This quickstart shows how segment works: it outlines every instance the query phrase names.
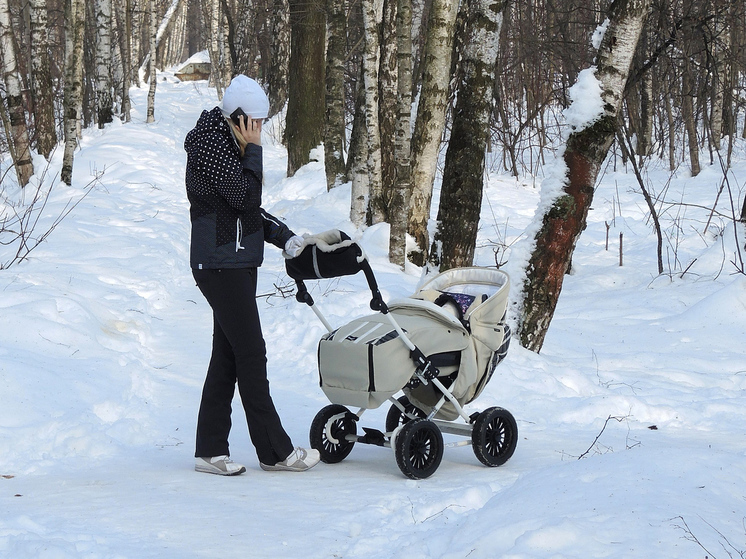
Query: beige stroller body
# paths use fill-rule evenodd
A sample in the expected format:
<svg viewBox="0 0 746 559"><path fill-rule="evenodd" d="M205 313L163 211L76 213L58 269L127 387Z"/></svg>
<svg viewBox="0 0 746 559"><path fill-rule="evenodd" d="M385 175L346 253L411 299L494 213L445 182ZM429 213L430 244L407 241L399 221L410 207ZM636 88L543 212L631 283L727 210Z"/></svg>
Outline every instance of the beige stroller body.
<svg viewBox="0 0 746 559"><path fill-rule="evenodd" d="M318 413L312 424L310 433L311 445L319 450L323 461L336 464L348 456L356 442L394 448L398 466L403 473L413 479L425 478L433 474L441 462L444 446L442 433L469 437L477 459L489 466L502 465L513 455L517 440L517 426L513 416L506 409L495 407L468 415L463 407L478 398L507 352L511 333L505 321L510 282L506 273L495 269L473 267L448 270L430 279L410 297L384 304L363 251L354 243L346 243L342 249L336 241L321 248L311 240L307 249L314 251L314 272L302 267L300 272L288 266L288 272L298 283L298 300L308 304L330 331L318 342L319 385L331 403ZM371 306L378 313L358 318L336 329L332 328L314 304L302 280L336 276L320 273L317 263L341 253L343 259L356 254L358 269L334 270L326 273L340 275L364 271L373 294ZM377 408L387 402L391 403L384 431L363 427L364 435L357 435L357 425L365 410Z"/></svg>

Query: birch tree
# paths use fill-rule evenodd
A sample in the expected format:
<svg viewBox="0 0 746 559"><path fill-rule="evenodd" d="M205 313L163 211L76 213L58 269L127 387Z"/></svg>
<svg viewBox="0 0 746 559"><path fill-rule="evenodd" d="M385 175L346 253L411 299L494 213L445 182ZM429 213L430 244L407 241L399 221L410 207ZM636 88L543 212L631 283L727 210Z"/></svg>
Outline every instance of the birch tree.
<svg viewBox="0 0 746 559"><path fill-rule="evenodd" d="M463 16L466 26L458 79L457 100L454 113L452 130L446 155L437 224L430 260L436 268L441 270L472 265L478 230L483 189L485 158L489 131L500 30L507 0L465 0L462 6Z"/></svg>
<svg viewBox="0 0 746 559"><path fill-rule="evenodd" d="M54 97L50 67L48 32L48 16L46 0L30 0L31 69L31 89L33 104L34 123L36 127L37 151L48 159L57 142L57 136L54 118Z"/></svg>
<svg viewBox="0 0 746 559"><path fill-rule="evenodd" d="M367 160L367 151L365 115L365 90L361 66L356 88L354 118L350 140L347 167L348 176L351 182L351 197L350 220L357 228L365 224L368 212L369 190L369 178Z"/></svg>
<svg viewBox="0 0 746 559"><path fill-rule="evenodd" d="M111 42L112 12L112 0L95 0L96 36L96 84L97 114L98 128L104 128L105 124L112 122L113 114L112 83L111 73L112 69Z"/></svg>
<svg viewBox="0 0 746 559"><path fill-rule="evenodd" d="M411 192L411 166L410 161L411 139L412 85L412 36L410 31L412 27L412 0L398 0L396 24L397 42L398 99L395 138L396 181L392 195L390 218L389 261L404 269L406 262L407 217Z"/></svg>
<svg viewBox="0 0 746 559"><path fill-rule="evenodd" d="M397 33L396 28L397 0L383 0L382 17L379 27L380 47L380 57L378 82L379 116L379 131L378 136L380 143L381 165L381 190L375 204L380 211L380 220L390 223L392 216L392 210L391 206L393 193L396 183L396 138L398 93L397 50Z"/></svg>
<svg viewBox="0 0 746 559"><path fill-rule="evenodd" d="M382 184L381 145L379 123L379 108L378 77L380 54L379 27L382 15L383 0L363 0L363 17L365 44L363 59L363 80L365 91L365 111L367 138L367 166L368 172L370 223L375 224L384 220L384 213L382 205Z"/></svg>
<svg viewBox="0 0 746 559"><path fill-rule="evenodd" d="M10 123L10 138L11 154L16 168L19 184L25 187L33 173L33 165L30 154L30 144L23 103L22 88L18 72L16 49L11 26L11 15L8 0L0 0L0 52L2 56L2 70L6 91L6 97Z"/></svg>
<svg viewBox="0 0 746 559"><path fill-rule="evenodd" d="M147 110L146 123L151 123L155 122L154 113L154 106L157 83L156 60L156 15L155 0L148 0L148 19L149 17L148 33L150 48L149 71L149 87L147 99Z"/></svg>
<svg viewBox="0 0 746 559"><path fill-rule="evenodd" d="M82 97L83 51L83 36L85 25L85 0L69 0L65 5L65 69L64 112L65 148L61 173L61 180L69 186L72 182L72 174L74 154L78 139L78 127L80 119L80 106Z"/></svg>
<svg viewBox="0 0 746 559"><path fill-rule="evenodd" d="M129 89L132 78L131 49L131 11L130 0L114 3L115 10L114 14L120 31L119 36L119 40L122 63L122 72L121 111L124 122L130 122L131 118L131 105L129 95Z"/></svg>
<svg viewBox="0 0 746 559"><path fill-rule="evenodd" d="M523 290L522 314L519 326L521 345L533 351L540 352L560 294L564 277L569 267L576 242L585 225L588 211L592 202L595 181L615 135L618 115L633 56L652 0L617 0L610 6L608 18L609 22L599 48L594 75L600 87L600 114L594 121L578 124L567 139L563 159L566 169L558 195L543 216L541 226L534 239L535 244L528 263Z"/></svg>
<svg viewBox="0 0 746 559"><path fill-rule="evenodd" d="M327 0L327 29L326 76L324 149L327 188L330 189L343 183L346 179L344 155L345 139L345 95L344 68L346 45L346 17L344 0Z"/></svg>
<svg viewBox="0 0 746 559"><path fill-rule="evenodd" d="M423 61L423 79L412 141L412 190L408 230L417 243L419 254L409 256L414 263L421 265L426 263L429 239L427 228L429 217L438 154L445 124L445 115L450 75L455 21L458 8L458 0L433 0L428 21L428 30Z"/></svg>

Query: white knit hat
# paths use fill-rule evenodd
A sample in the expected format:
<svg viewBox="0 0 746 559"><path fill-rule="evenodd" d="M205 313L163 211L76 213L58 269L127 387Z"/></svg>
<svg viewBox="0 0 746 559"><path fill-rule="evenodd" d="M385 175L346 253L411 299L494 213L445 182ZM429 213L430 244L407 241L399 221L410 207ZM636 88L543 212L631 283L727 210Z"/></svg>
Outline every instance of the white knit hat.
<svg viewBox="0 0 746 559"><path fill-rule="evenodd" d="M222 101L222 108L225 113L229 115L235 111L239 107L249 116L254 119L262 119L268 117L269 107L269 102L265 93L256 81L244 75L237 75L232 80L229 86L225 89Z"/></svg>

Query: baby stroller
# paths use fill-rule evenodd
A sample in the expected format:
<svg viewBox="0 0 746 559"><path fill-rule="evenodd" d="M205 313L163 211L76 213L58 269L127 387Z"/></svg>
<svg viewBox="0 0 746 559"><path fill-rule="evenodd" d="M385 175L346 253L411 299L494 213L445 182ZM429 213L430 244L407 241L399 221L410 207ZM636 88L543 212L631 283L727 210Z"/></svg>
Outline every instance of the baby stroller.
<svg viewBox="0 0 746 559"><path fill-rule="evenodd" d="M477 458L487 466L501 466L513 455L517 442L517 426L514 417L506 409L495 407L468 415L463 407L477 398L491 378L497 365L506 355L511 335L505 320L509 283L508 275L498 270L473 267L448 270L432 278L411 297L385 304L363 250L343 232L335 230L306 238L304 250L295 258L286 260L286 271L297 284L296 300L308 304L328 330L318 344L318 361L320 386L331 403L318 412L310 427L310 445L320 452L324 463L337 463L347 458L356 442L393 448L401 473L412 479L428 478L439 468L444 448L442 432L471 439L448 446L471 445ZM316 306L303 281L352 275L364 271L372 296L370 307L377 313L356 319L334 330ZM392 403L385 420L385 431L362 426L363 434L358 434L358 424L364 411L377 408L387 401Z"/></svg>

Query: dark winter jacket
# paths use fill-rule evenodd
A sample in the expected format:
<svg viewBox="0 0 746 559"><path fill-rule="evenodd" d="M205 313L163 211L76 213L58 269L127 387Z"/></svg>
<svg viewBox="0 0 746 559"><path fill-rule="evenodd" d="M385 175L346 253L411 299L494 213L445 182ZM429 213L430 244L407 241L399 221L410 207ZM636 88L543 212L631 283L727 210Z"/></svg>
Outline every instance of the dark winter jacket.
<svg viewBox="0 0 746 559"><path fill-rule="evenodd" d="M193 269L240 268L261 266L265 239L282 249L293 233L289 228L261 208L262 182L262 146L247 144L243 158L220 107L208 111L203 111L195 127L187 134L184 145L187 155L185 182L187 193L191 206L190 212L192 227L190 263Z"/></svg>

